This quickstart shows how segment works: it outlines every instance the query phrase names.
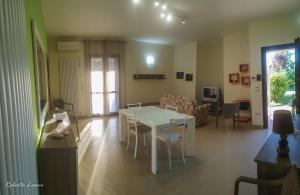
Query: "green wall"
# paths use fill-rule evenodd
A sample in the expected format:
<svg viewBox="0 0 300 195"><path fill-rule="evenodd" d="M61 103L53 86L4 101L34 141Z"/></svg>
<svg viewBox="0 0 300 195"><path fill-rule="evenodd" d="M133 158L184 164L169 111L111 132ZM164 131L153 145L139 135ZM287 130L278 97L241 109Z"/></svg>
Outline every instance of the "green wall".
<svg viewBox="0 0 300 195"><path fill-rule="evenodd" d="M26 27L28 55L30 72L32 101L33 125L36 143L37 145L41 134L41 129L38 128L37 111L36 89L35 87L34 66L33 50L32 37L31 21L34 20L42 40L42 44L47 51L47 38L44 20L42 12L42 9L40 0L25 0L25 9Z"/></svg>

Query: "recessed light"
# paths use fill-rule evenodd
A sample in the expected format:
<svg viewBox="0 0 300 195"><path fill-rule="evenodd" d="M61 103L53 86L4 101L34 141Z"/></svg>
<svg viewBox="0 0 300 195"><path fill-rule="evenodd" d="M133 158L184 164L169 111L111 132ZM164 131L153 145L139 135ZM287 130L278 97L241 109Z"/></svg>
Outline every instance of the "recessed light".
<svg viewBox="0 0 300 195"><path fill-rule="evenodd" d="M166 10L167 9L167 5L165 4L163 4L162 7L163 10Z"/></svg>
<svg viewBox="0 0 300 195"><path fill-rule="evenodd" d="M169 14L168 15L166 18L166 19L168 22L172 21L172 16L173 15Z"/></svg>
<svg viewBox="0 0 300 195"><path fill-rule="evenodd" d="M134 3L139 3L141 1L139 0L133 0Z"/></svg>
<svg viewBox="0 0 300 195"><path fill-rule="evenodd" d="M165 14L163 13L161 13L160 16L161 18L165 18Z"/></svg>
<svg viewBox="0 0 300 195"><path fill-rule="evenodd" d="M154 5L156 6L156 7L160 5L159 1L155 1Z"/></svg>

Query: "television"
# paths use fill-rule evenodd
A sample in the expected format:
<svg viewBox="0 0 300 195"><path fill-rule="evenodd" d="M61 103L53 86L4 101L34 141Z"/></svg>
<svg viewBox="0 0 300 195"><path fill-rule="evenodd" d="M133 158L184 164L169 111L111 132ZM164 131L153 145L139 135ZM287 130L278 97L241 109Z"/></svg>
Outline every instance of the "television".
<svg viewBox="0 0 300 195"><path fill-rule="evenodd" d="M203 101L216 102L219 100L220 92L219 88L217 87L203 87L202 90L202 99Z"/></svg>

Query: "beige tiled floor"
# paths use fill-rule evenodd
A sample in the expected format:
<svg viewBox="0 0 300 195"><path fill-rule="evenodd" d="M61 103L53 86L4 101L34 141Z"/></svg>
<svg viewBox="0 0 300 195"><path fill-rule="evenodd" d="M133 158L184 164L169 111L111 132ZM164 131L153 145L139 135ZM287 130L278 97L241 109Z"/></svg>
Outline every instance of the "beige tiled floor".
<svg viewBox="0 0 300 195"><path fill-rule="evenodd" d="M215 128L214 118L211 118L209 124L196 130L196 156L187 158L187 164L183 165L180 156L180 150L175 147L173 151L173 171L168 170L168 162L165 148L162 146L159 156L159 174L155 176L151 174L150 167L151 153L149 145L145 148L140 143L137 159L133 160L133 144L129 152L125 152L126 144L118 142L118 117L108 117L95 119L84 129L78 152L79 166L79 190L81 195L87 194L90 195L98 194L105 195L168 195L190 194L207 195L232 195L234 182L235 178L241 175L256 176L256 165L254 161L256 155L271 131L251 128L243 123L240 130L230 130L230 121L228 121L228 130L226 134L220 129ZM240 195L248 195L256 194L256 187L247 185L242 185L240 191Z"/></svg>

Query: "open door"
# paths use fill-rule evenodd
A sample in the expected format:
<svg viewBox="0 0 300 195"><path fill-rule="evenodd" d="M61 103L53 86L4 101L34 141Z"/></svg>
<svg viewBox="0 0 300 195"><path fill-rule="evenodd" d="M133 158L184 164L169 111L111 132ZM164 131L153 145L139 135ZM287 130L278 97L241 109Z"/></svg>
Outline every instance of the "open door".
<svg viewBox="0 0 300 195"><path fill-rule="evenodd" d="M299 37L295 39L295 80L296 80L295 84L295 88L296 96L295 94L296 100L296 113L299 114L300 114L300 39Z"/></svg>
<svg viewBox="0 0 300 195"><path fill-rule="evenodd" d="M273 112L280 109L289 110L293 111L293 99L296 99L296 113L300 115L300 66L299 62L300 52L300 38L296 38L294 43L285 44L262 47L261 51L262 53L262 83L263 117L263 127L268 129L269 122L272 121L273 116Z"/></svg>

